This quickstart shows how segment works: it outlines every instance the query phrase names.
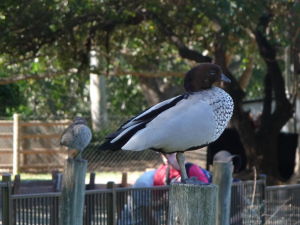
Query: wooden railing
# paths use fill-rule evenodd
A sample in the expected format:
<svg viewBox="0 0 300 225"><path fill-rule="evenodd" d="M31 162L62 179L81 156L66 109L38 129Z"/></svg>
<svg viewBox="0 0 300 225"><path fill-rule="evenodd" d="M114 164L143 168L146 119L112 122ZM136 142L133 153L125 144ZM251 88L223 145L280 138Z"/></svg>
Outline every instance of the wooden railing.
<svg viewBox="0 0 300 225"><path fill-rule="evenodd" d="M0 158L3 160L0 163L0 171L11 171L15 174L18 174L21 170L44 169L49 168L49 170L54 169L63 168L63 164L55 164L32 163L26 164L24 158L29 156L36 155L45 155L43 156L59 155L59 157L65 157L66 153L65 149L59 146L59 139L63 130L66 126L70 124L70 120L56 121L45 122L43 121L22 121L19 114L14 114L13 120L0 121L0 126L4 132L0 133ZM32 132L29 133L25 131L31 128L30 127L41 127L45 128L54 127L60 127L59 132L52 133ZM33 140L43 140L44 143L48 143L48 147L40 147L24 146L23 143L25 141L31 141ZM3 146L1 143L10 142L11 139L12 145L10 146ZM56 144L51 144L54 138ZM5 130L9 130L11 132L5 132Z"/></svg>

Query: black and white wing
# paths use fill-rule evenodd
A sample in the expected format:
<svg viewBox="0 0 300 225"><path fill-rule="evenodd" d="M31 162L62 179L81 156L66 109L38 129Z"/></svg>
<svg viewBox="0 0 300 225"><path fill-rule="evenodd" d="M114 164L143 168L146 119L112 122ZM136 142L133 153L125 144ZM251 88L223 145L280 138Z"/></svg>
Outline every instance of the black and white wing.
<svg viewBox="0 0 300 225"><path fill-rule="evenodd" d="M176 105L178 102L186 98L186 95L180 95L172 98L159 103L147 109L138 115L132 118L126 122L116 131L112 133L106 137L106 141L101 145L99 147L100 150L120 150L125 143L137 132L142 129L146 127L146 125L161 113Z"/></svg>

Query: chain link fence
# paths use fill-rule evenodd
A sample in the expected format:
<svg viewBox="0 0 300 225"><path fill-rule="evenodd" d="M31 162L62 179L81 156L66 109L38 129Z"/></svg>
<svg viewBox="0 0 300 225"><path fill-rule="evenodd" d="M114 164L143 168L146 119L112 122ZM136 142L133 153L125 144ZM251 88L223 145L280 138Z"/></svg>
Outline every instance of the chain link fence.
<svg viewBox="0 0 300 225"><path fill-rule="evenodd" d="M68 150L60 145L60 136L64 129L70 124L71 120L57 120L53 121L35 120L28 120L21 117L18 122L19 132L17 139L13 128L15 121L11 120L4 120L0 121L0 172L12 172L13 166L14 151L13 150L15 144L18 150L17 155L18 162L14 163L19 167L15 170L22 172L49 173L55 170L62 170L64 162L68 155ZM100 151L98 148L107 135L117 129L127 118L115 117L110 119L106 127L98 132L93 132L93 138L91 143L84 151L82 155L88 162L88 168L90 172L98 171L105 172L117 172L144 171L150 168L155 168L162 163L161 157L159 153L149 150L141 151L137 152L133 151ZM206 150L187 152L186 154L187 160L203 167L206 167ZM18 140L17 144L12 140Z"/></svg>

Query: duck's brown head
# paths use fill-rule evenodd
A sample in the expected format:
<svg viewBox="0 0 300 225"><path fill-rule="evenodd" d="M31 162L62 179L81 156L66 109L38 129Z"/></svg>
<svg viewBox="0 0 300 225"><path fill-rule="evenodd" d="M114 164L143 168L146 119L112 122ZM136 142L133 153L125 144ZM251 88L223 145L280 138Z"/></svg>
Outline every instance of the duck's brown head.
<svg viewBox="0 0 300 225"><path fill-rule="evenodd" d="M230 79L228 78L224 75L220 66L212 63L201 63L186 73L184 80L184 87L187 92L195 92L207 89L210 89L215 82L223 81L226 82L230 82Z"/></svg>

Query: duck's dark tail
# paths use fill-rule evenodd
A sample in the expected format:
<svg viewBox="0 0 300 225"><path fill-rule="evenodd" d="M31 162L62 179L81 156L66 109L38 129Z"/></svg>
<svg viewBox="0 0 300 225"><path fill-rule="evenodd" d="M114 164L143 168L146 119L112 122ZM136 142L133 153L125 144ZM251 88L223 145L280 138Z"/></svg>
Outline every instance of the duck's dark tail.
<svg viewBox="0 0 300 225"><path fill-rule="evenodd" d="M146 124L147 123L140 123L135 126L126 132L123 131L127 128L122 128L111 134L107 136L105 142L99 146L99 150L111 150L115 151L117 150L121 150L124 145L128 142L133 135L141 129L145 128ZM118 137L113 143L111 141L115 139ZM122 135L120 134L123 133Z"/></svg>
<svg viewBox="0 0 300 225"><path fill-rule="evenodd" d="M121 146L117 144L111 143L110 140L107 140L98 147L98 150L103 151L110 150L114 151L121 150Z"/></svg>

